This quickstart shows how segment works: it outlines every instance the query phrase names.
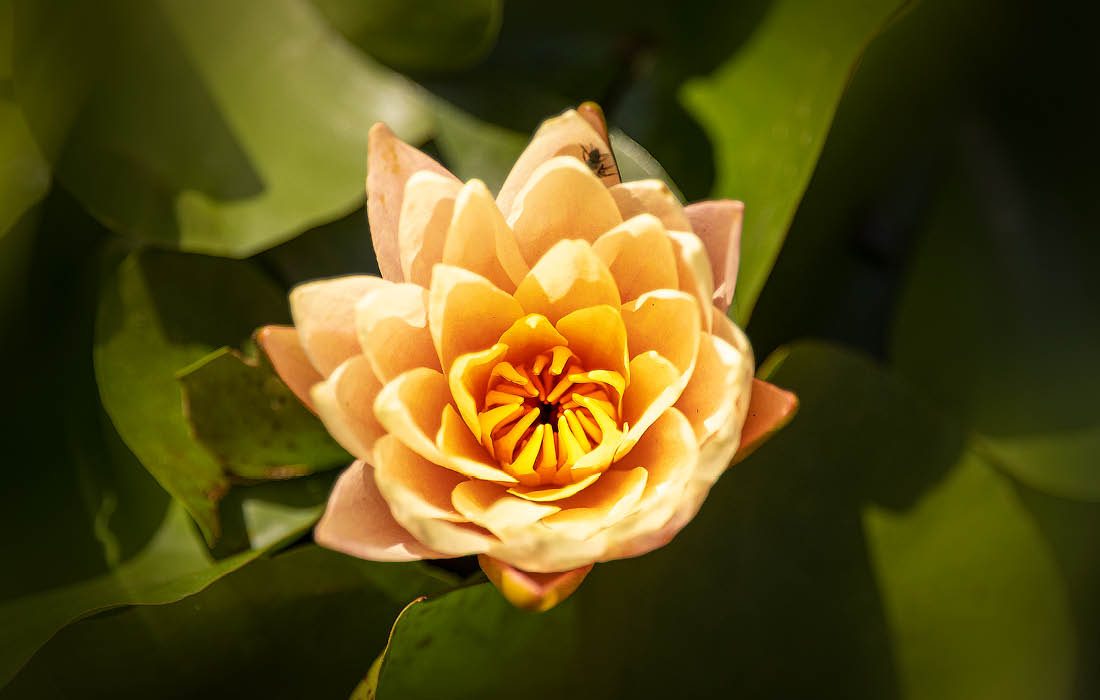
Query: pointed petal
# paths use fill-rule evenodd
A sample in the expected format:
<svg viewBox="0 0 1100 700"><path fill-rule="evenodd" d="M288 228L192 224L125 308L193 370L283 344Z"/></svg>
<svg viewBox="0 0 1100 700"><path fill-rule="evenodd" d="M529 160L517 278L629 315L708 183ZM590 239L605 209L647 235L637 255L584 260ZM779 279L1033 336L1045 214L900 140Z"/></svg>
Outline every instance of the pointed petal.
<svg viewBox="0 0 1100 700"><path fill-rule="evenodd" d="M567 571L554 573L535 573L524 571L487 555L479 555L478 561L486 575L506 600L518 608L534 612L544 612L558 605L572 594L578 588L592 568L592 564Z"/></svg>
<svg viewBox="0 0 1100 700"><path fill-rule="evenodd" d="M630 301L649 291L657 289L680 289L677 272L678 260L671 241L663 224L652 214L642 214L631 218L599 237L593 244L593 250L607 265L617 285L623 300Z"/></svg>
<svg viewBox="0 0 1100 700"><path fill-rule="evenodd" d="M704 335L700 344L694 371L691 379L675 405L690 421L700 444L704 443L713 436L733 430L735 436L740 436L740 426L747 411L753 372L753 356L746 340L736 348L717 336Z"/></svg>
<svg viewBox="0 0 1100 700"><path fill-rule="evenodd" d="M571 157L558 157L546 161L533 172L529 181L517 196L507 220L513 231L524 259L534 266L550 248L562 239L579 239L591 242L623 221L614 200L605 186L581 161Z"/></svg>
<svg viewBox="0 0 1100 700"><path fill-rule="evenodd" d="M482 276L504 291L512 292L530 269L522 255L515 237L484 183L478 180L472 180L463 187L456 200L443 252L443 263L470 270Z"/></svg>
<svg viewBox="0 0 1100 700"><path fill-rule="evenodd" d="M568 346L588 369L593 370L605 369L616 372L629 382L627 331L621 314L618 309L607 305L601 305L579 309L568 314L559 320L556 327L562 336L567 339Z"/></svg>
<svg viewBox="0 0 1100 700"><path fill-rule="evenodd" d="M487 349L494 345L504 331L525 314L519 302L511 295L496 287L484 277L463 269L441 264L434 267L429 296L429 327L444 373L449 372L451 365L458 356Z"/></svg>
<svg viewBox="0 0 1100 700"><path fill-rule="evenodd" d="M375 442L385 434L385 430L374 415L373 405L382 387L365 356L357 355L346 360L324 381L315 385L312 390L312 398L318 414L331 436L342 446L359 459L370 460Z"/></svg>
<svg viewBox="0 0 1100 700"><path fill-rule="evenodd" d="M568 110L561 115L544 121L535 133L532 139L511 170L497 197L497 205L507 217L512 210L514 201L540 165L557 156L570 156L583 162L585 150L599 149L601 153L611 154L607 140L596 131L587 120L574 110ZM617 169L612 173L608 173L603 179L604 188L619 183Z"/></svg>
<svg viewBox="0 0 1100 700"><path fill-rule="evenodd" d="M675 290L657 290L647 293L637 299L622 306L622 317L627 332L629 351L632 356L653 350L672 362L682 374L691 374L700 341L700 322L696 299L689 295Z"/></svg>
<svg viewBox="0 0 1100 700"><path fill-rule="evenodd" d="M291 312L302 345L312 364L322 375L327 376L346 359L361 352L355 328L355 306L367 293L386 285L382 279L372 276L354 275L320 280L299 285L292 290L289 297Z"/></svg>
<svg viewBox="0 0 1100 700"><path fill-rule="evenodd" d="M735 289L740 253L740 245L744 206L743 202L731 200L701 201L690 205L684 210L691 224L691 229L702 241L707 251L711 266L714 286L714 304L725 313L731 303Z"/></svg>
<svg viewBox="0 0 1100 700"><path fill-rule="evenodd" d="M397 282L403 281L398 244L398 223L403 201L406 183L413 174L419 171L427 170L446 177L455 178L443 166L422 152L398 139L385 124L377 123L370 129L368 144L367 211L373 244L382 278Z"/></svg>
<svg viewBox="0 0 1100 700"><path fill-rule="evenodd" d="M646 485L648 473L643 466L628 470L613 469L603 473L598 482L576 495L556 503L562 508L560 512L545 517L542 522L548 527L574 540L583 540L623 519L634 512L639 503Z"/></svg>
<svg viewBox="0 0 1100 700"><path fill-rule="evenodd" d="M450 555L482 554L497 542L496 538L483 529L468 523L452 506L450 496L455 487L466 480L462 475L430 463L408 448L393 435L387 435L378 441L375 451L375 480L379 490L389 505L393 518L429 549Z"/></svg>
<svg viewBox="0 0 1100 700"><path fill-rule="evenodd" d="M698 300L702 327L709 332L712 326L712 314L714 287L710 263L701 240L691 233L677 231L668 231L669 238L673 245L677 259L677 272L680 290L692 295Z"/></svg>
<svg viewBox="0 0 1100 700"><path fill-rule="evenodd" d="M564 486L548 487L541 486L537 487L516 486L509 489L509 493L531 501L542 502L551 502L570 497L582 491L597 481L603 473L595 473L583 479Z"/></svg>
<svg viewBox="0 0 1100 700"><path fill-rule="evenodd" d="M610 140L607 127L605 115L601 107L596 103L592 101L586 101L577 107L577 112L596 132L603 140L605 144L610 144Z"/></svg>
<svg viewBox="0 0 1100 700"><path fill-rule="evenodd" d="M455 179L427 171L420 171L412 175L407 181L398 224L398 244L401 269L404 281L425 287L429 284L433 265L442 261L445 242L452 217L456 198L463 185Z"/></svg>
<svg viewBox="0 0 1100 700"><path fill-rule="evenodd" d="M424 367L440 370L439 362L427 324L428 291L422 287L406 283L387 283L363 297L356 306L356 327L360 346L383 384L410 369Z"/></svg>
<svg viewBox="0 0 1100 700"><path fill-rule="evenodd" d="M792 420L797 411L799 403L796 395L763 380L753 379L747 418L741 433L741 442L733 461L737 462L742 460L774 434Z"/></svg>
<svg viewBox="0 0 1100 700"><path fill-rule="evenodd" d="M429 462L462 475L488 479L505 483L517 483L514 478L501 471L483 450L475 449L457 430L464 427L450 402L451 397L447 380L437 371L425 368L417 368L407 372L385 385L379 392L374 405L374 412L379 422L387 432ZM444 444L452 449L443 449Z"/></svg>
<svg viewBox="0 0 1100 700"><path fill-rule="evenodd" d="M269 325L261 328L256 332L255 339L268 358L277 374L299 399L312 411L316 412L310 397L310 390L313 385L321 381L323 377L311 364L299 340L299 333L294 327Z"/></svg>
<svg viewBox="0 0 1100 700"><path fill-rule="evenodd" d="M527 313L538 313L546 317L553 323L577 309L604 304L619 307L621 300L615 282L607 267L586 242L577 240L563 240L554 245L539 261L517 288L515 298Z"/></svg>
<svg viewBox="0 0 1100 700"><path fill-rule="evenodd" d="M650 351L635 356L630 363L630 374L631 380L624 393L622 409L622 421L629 426L622 440L617 458L622 458L642 437L650 426L670 407L674 405L682 392L686 380L674 364L656 352Z"/></svg>
<svg viewBox="0 0 1100 700"><path fill-rule="evenodd" d="M343 472L335 484L324 513L314 531L315 541L321 546L367 560L388 562L443 558L447 556L429 549L418 541L394 519L386 502L375 484L373 467L361 460L357 460Z"/></svg>
<svg viewBox="0 0 1100 700"><path fill-rule="evenodd" d="M612 527L608 532L610 543L605 560L639 555L666 544L690 518L675 524L674 529L668 525L681 510L694 514L698 508L696 503L683 504L688 498L705 496L705 491L697 493L689 489L700 454L690 424L676 409L669 409L656 420L622 464L626 466L633 464L642 465L648 475L636 512Z"/></svg>
<svg viewBox="0 0 1100 700"><path fill-rule="evenodd" d="M623 219L626 220L641 214L649 214L658 218L666 229L682 231L690 230L690 223L680 202L665 183L658 179L647 179L618 184L609 189Z"/></svg>
<svg viewBox="0 0 1100 700"><path fill-rule="evenodd" d="M556 505L539 503L517 497L509 494L504 486L483 481L470 480L457 485L452 492L452 503L455 509L470 521L503 538L517 529L529 527L537 523L547 516L558 512L560 508Z"/></svg>

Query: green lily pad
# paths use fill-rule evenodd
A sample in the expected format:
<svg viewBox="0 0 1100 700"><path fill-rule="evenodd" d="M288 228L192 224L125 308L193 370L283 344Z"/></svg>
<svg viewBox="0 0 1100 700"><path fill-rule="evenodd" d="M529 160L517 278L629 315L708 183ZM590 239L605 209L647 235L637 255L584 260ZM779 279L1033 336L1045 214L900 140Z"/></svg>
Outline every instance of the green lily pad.
<svg viewBox="0 0 1100 700"><path fill-rule="evenodd" d="M688 81L680 94L686 109L700 121L714 145L717 171L713 196L740 199L746 203L740 268L731 316L745 327L780 248L813 171L838 104L850 75L867 45L905 4L905 0L851 0L807 3L799 0L780 0L770 4L762 20L740 48L710 76Z"/></svg>
<svg viewBox="0 0 1100 700"><path fill-rule="evenodd" d="M348 464L353 459L329 435L320 420L303 405L275 372L263 354L253 352L248 358L229 348L222 348L180 371L178 376L183 388L184 413L198 442L208 449L229 473L245 479L285 479Z"/></svg>
<svg viewBox="0 0 1100 700"><path fill-rule="evenodd" d="M1063 582L1051 550L1010 481L967 447L964 433L920 401L907 387L865 359L829 345L809 343L794 346L769 379L798 392L803 405L792 424L722 478L694 521L670 545L640 558L598 565L577 593L534 625L529 614L510 609L487 584L418 603L399 618L380 670L378 697L561 697L727 697L940 698L947 688L960 688L961 697L1057 697L1073 682L1075 641Z"/></svg>
<svg viewBox="0 0 1100 700"><path fill-rule="evenodd" d="M56 176L94 216L114 230L158 246L242 258L288 239L318 223L338 218L362 205L367 131L374 121L384 121L405 138L418 143L426 137L431 124L419 88L354 49L328 25L309 0L186 1L98 0L15 2L14 93L41 148L56 164Z"/></svg>
<svg viewBox="0 0 1100 700"><path fill-rule="evenodd" d="M165 489L180 501L194 518L211 544L219 538L218 503L230 486L221 464L193 439L183 412L180 386L174 373L224 345L240 345L258 325L287 319L286 300L281 290L250 263L163 252L148 251L131 254L107 275L101 287L96 326L95 353L96 377L102 402L124 442Z"/></svg>
<svg viewBox="0 0 1100 700"><path fill-rule="evenodd" d="M96 696L158 697L169 687L175 696L346 697L365 667L384 645L391 622L403 605L417 596L441 591L454 584L450 577L419 564L382 564L365 562L309 545L247 565L193 596L173 604L132 608L82 621L56 636L8 687L11 697Z"/></svg>

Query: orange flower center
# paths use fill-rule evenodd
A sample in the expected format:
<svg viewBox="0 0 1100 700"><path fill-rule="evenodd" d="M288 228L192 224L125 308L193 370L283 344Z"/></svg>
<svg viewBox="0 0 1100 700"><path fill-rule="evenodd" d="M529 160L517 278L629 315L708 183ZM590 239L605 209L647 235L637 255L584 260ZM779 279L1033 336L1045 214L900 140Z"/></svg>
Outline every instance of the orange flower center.
<svg viewBox="0 0 1100 700"><path fill-rule="evenodd" d="M506 361L497 363L491 372L483 409L479 415L483 444L506 471L526 486L570 484L607 469L621 434L619 421L621 400L625 382L619 373L606 370L586 371L574 353L568 347L556 346L518 367Z"/></svg>

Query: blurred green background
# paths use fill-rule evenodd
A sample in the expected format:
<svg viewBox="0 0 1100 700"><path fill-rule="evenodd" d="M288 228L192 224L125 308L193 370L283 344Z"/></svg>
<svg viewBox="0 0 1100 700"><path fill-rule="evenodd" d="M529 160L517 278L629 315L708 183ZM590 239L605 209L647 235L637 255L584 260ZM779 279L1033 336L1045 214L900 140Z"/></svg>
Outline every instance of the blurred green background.
<svg viewBox="0 0 1100 700"><path fill-rule="evenodd" d="M0 451L0 697L347 697L388 643L376 688L379 698L560 697L1094 698L1100 695L1100 304L1097 167L1100 157L1098 10L1087 4L873 0L642 3L343 0L0 0L0 356L4 361ZM268 369L209 353L246 346L255 326L287 320L286 289L311 277L376 270L363 211L366 129L380 119L466 177L497 185L540 120L591 98L604 105L625 173L669 178L688 200L729 196L746 201L744 252L734 309L770 379L799 393L803 409L791 426L719 482L697 519L670 546L640 559L600 565L570 601L543 616L515 612L484 582L453 589L467 570L361 562L316 548L308 537L343 455L305 426L284 444L229 441L187 421L180 399L225 395L226 416L275 400ZM304 459L306 476L274 481L271 464Z"/></svg>

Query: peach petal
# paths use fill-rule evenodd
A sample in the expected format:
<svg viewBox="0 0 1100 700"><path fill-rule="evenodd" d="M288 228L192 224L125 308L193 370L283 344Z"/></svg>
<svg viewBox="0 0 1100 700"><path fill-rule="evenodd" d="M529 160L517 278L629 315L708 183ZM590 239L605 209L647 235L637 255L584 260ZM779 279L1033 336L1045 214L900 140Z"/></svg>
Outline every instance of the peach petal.
<svg viewBox="0 0 1100 700"><path fill-rule="evenodd" d="M569 347L589 370L609 370L617 373L629 382L627 331L619 309L606 305L599 305L576 310L562 317L556 324L556 328L567 341Z"/></svg>
<svg viewBox="0 0 1100 700"><path fill-rule="evenodd" d="M692 233L677 231L669 231L668 235L673 245L677 259L677 272L680 290L692 295L698 300L702 327L710 333L712 323L712 312L714 289L714 284L708 256L701 240Z"/></svg>
<svg viewBox="0 0 1100 700"><path fill-rule="evenodd" d="M536 264L544 254L563 238L578 239L592 242L602 234L623 221L614 200L605 186L583 163L573 157L556 157L545 162L533 172L529 181L516 198L507 220L514 233L524 259L531 264Z"/></svg>
<svg viewBox="0 0 1100 700"><path fill-rule="evenodd" d="M299 340L299 333L294 327L270 325L260 328L255 335L255 341L266 355L276 373L291 390L311 411L316 412L310 397L310 390L313 385L322 381L323 377L311 364Z"/></svg>
<svg viewBox="0 0 1100 700"><path fill-rule="evenodd" d="M291 312L302 346L314 367L323 375L327 376L346 359L361 352L355 328L355 306L367 293L386 285L384 281L377 277L362 275L352 275L309 282L296 286L290 293L289 299Z"/></svg>
<svg viewBox="0 0 1100 700"><path fill-rule="evenodd" d="M311 395L318 414L331 436L342 446L359 459L370 460L375 442L386 432L375 416L373 406L382 387L365 356L357 355L346 360L326 379L313 387Z"/></svg>
<svg viewBox="0 0 1100 700"><path fill-rule="evenodd" d="M691 225L691 229L702 241L708 253L715 287L713 298L714 304L724 313L731 304L735 289L739 260L744 203L732 200L697 201L684 209Z"/></svg>
<svg viewBox="0 0 1100 700"><path fill-rule="evenodd" d="M610 145L611 142L609 137L605 115L602 109L597 103L590 101L586 101L577 107L577 112L597 133L603 139L604 143Z"/></svg>
<svg viewBox="0 0 1100 700"><path fill-rule="evenodd" d="M740 445L733 459L735 463L742 460L793 419L799 405L798 396L763 380L753 379L747 418L741 433Z"/></svg>
<svg viewBox="0 0 1100 700"><path fill-rule="evenodd" d="M618 184L608 189L615 201L623 220L642 214L647 213L657 217L667 229L684 231L689 230L691 225L682 205L666 184L658 179L647 179Z"/></svg>
<svg viewBox="0 0 1100 700"><path fill-rule="evenodd" d="M373 245L381 274L384 279L397 282L403 281L398 242L398 223L407 182L414 173L425 170L457 180L447 169L422 152L398 139L386 125L377 122L370 130L368 142L367 211Z"/></svg>
<svg viewBox="0 0 1100 700"><path fill-rule="evenodd" d="M387 504L375 484L373 467L361 460L357 460L344 471L336 482L323 515L315 528L314 537L317 544L333 550L371 561L391 562L443 558L447 556L429 549L418 541L394 519Z"/></svg>
<svg viewBox="0 0 1100 700"><path fill-rule="evenodd" d="M677 271L678 260L665 228L657 218L650 214L642 214L631 218L599 237L593 244L593 250L607 265L616 282L623 300L630 301L649 291L657 289L680 289Z"/></svg>
<svg viewBox="0 0 1100 700"><path fill-rule="evenodd" d="M424 288L409 283L389 283L369 293L360 300L355 309L357 332L360 346L380 380L386 382L406 371L418 367L426 367L439 370L439 362L427 323L428 293Z"/></svg>
<svg viewBox="0 0 1100 700"><path fill-rule="evenodd" d="M538 487L516 486L509 489L508 493L530 501L543 502L551 502L570 497L582 491L597 481L602 473L596 473L578 481L566 485L554 487Z"/></svg>
<svg viewBox="0 0 1100 700"><path fill-rule="evenodd" d="M378 440L375 451L375 481L395 520L428 548L449 555L479 554L487 551L498 542L490 533L467 522L452 506L449 496L456 486L466 480L462 475L430 463L391 434Z"/></svg>
<svg viewBox="0 0 1100 700"><path fill-rule="evenodd" d="M562 572L546 573L535 573L522 570L487 555L478 555L478 562L489 579L507 601L519 608L533 612L544 612L558 605L575 592L592 568L592 564Z"/></svg>
<svg viewBox="0 0 1100 700"><path fill-rule="evenodd" d="M736 348L721 338L711 335L703 335L692 377L675 406L690 420L700 445L722 430L730 427L737 415L744 415L748 400L740 395L748 395L753 369L753 358L746 340L742 349Z"/></svg>
<svg viewBox="0 0 1100 700"><path fill-rule="evenodd" d="M417 368L408 371L386 384L379 393L374 403L374 412L379 422L388 433L425 458L440 463L440 454L434 438L438 433L442 423L444 407L451 402L447 379L438 371L427 368Z"/></svg>
<svg viewBox="0 0 1100 700"><path fill-rule="evenodd" d="M461 355L486 349L494 345L502 333L524 314L524 310L515 298L495 286L487 279L472 272L440 263L433 271L429 296L429 326L434 344L444 372L448 372L455 359Z"/></svg>
<svg viewBox="0 0 1100 700"><path fill-rule="evenodd" d="M559 506L539 503L509 495L504 487L489 482L472 480L460 483L454 489L451 497L454 508L470 521L485 528L500 537L506 537L509 532L534 525L547 516L556 513L560 510Z"/></svg>
<svg viewBox="0 0 1100 700"><path fill-rule="evenodd" d="M688 489L699 457L699 452L691 425L681 413L673 408L661 414L622 463L643 465L648 475L645 486L635 513L613 526L609 533L610 545L605 560L638 555L656 548L671 539L673 533L666 532L667 525L676 515L685 499L693 495Z"/></svg>
<svg viewBox="0 0 1100 700"><path fill-rule="evenodd" d="M587 242L576 240L562 240L557 243L544 255L520 284L514 297L527 313L537 313L546 317L553 323L577 309L601 305L621 306L621 299L614 280L606 266L594 252Z"/></svg>
<svg viewBox="0 0 1100 700"><path fill-rule="evenodd" d="M446 264L466 269L481 275L504 291L512 292L530 269L522 255L515 237L484 183L478 180L471 180L460 191L454 205L454 210L443 250L442 261Z"/></svg>
<svg viewBox="0 0 1100 700"><path fill-rule="evenodd" d="M462 355L455 360L448 375L448 384L458 412L476 440L480 441L482 437L481 425L478 416L480 411L484 406L485 391L493 369L503 358L508 349L506 345L498 343L489 349Z"/></svg>
<svg viewBox="0 0 1100 700"><path fill-rule="evenodd" d="M653 350L672 362L682 374L691 374L700 341L700 323L697 302L693 297L680 291L668 290L654 290L622 306L622 317L627 333L629 351L632 356Z"/></svg>
<svg viewBox="0 0 1100 700"><path fill-rule="evenodd" d="M558 502L562 511L547 516L542 521L546 526L572 539L583 540L619 521L632 513L639 503L646 485L648 473L642 466L629 470L610 470L604 473L598 482L576 495Z"/></svg>
<svg viewBox="0 0 1100 700"><path fill-rule="evenodd" d="M407 181L398 224L398 247L402 273L404 281L425 287L430 283L432 265L443 261L444 247L453 213L456 198L463 185L456 180L430 171L421 171L413 174Z"/></svg>
<svg viewBox="0 0 1100 700"><path fill-rule="evenodd" d="M497 196L498 207L505 215L509 215L520 192L533 177L533 173L546 161L559 156L570 156L580 162L584 159L584 149L598 148L600 152L610 154L611 150L607 140L583 117L575 110L569 110L558 116L544 121L535 133L531 141L515 163ZM604 176L601 183L605 189L620 181L616 168L616 172Z"/></svg>
<svg viewBox="0 0 1100 700"><path fill-rule="evenodd" d="M443 408L443 418L436 442L441 454L445 456L445 466L471 478L506 484L517 484L519 480L493 465L492 460L452 406L448 405Z"/></svg>
<svg viewBox="0 0 1100 700"><path fill-rule="evenodd" d="M674 364L653 350L635 356L630 363L631 381L623 395L622 418L628 428L622 439L617 456L620 460L638 441L655 420L677 401L686 382L683 375Z"/></svg>
<svg viewBox="0 0 1100 700"><path fill-rule="evenodd" d="M567 338L554 327L545 316L538 314L528 314L514 323L500 338L500 343L508 347L504 359L514 365L527 361L542 352L548 351L556 346L565 346L568 342Z"/></svg>

